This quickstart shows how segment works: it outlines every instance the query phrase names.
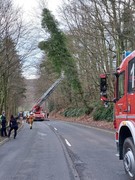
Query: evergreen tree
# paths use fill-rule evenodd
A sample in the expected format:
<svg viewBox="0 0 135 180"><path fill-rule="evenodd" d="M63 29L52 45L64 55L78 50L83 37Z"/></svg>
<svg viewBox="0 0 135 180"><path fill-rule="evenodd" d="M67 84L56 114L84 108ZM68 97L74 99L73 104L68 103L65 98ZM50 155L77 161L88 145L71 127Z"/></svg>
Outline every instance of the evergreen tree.
<svg viewBox="0 0 135 180"><path fill-rule="evenodd" d="M75 62L70 53L67 47L66 42L66 37L62 31L58 28L59 24L58 23L48 9L44 8L46 9L43 9L42 18L42 26L49 34L49 36L47 40L39 43L39 47L40 49L45 51L46 54L48 59L51 63L53 66L56 73L61 74L62 71L64 71L64 73L72 88L77 92L82 94L82 88L79 80L76 66Z"/></svg>

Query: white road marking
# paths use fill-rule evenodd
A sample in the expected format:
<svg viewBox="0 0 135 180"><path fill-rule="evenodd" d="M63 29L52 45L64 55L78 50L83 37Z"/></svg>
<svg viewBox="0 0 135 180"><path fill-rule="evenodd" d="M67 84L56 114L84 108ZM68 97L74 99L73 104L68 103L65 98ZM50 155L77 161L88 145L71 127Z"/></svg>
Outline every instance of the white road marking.
<svg viewBox="0 0 135 180"><path fill-rule="evenodd" d="M65 139L66 144L71 147L71 144L67 141L69 140Z"/></svg>
<svg viewBox="0 0 135 180"><path fill-rule="evenodd" d="M54 127L54 128L57 132L57 128Z"/></svg>
<svg viewBox="0 0 135 180"><path fill-rule="evenodd" d="M41 136L47 136L47 134L39 132L37 133Z"/></svg>

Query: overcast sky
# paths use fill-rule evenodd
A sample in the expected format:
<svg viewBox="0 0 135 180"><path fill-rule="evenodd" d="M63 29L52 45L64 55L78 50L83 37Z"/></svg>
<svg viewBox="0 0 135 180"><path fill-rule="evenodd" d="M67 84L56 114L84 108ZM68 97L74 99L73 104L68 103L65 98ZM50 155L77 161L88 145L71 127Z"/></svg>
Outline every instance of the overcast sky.
<svg viewBox="0 0 135 180"><path fill-rule="evenodd" d="M19 6L22 7L22 8L26 14L31 13L34 9L38 9L39 7L39 2L42 2L42 0L41 1L39 0L14 0L14 3ZM56 11L59 5L61 4L62 0L46 0L48 8L55 14L56 14Z"/></svg>
<svg viewBox="0 0 135 180"><path fill-rule="evenodd" d="M38 23L37 20L34 16L36 15L36 10L38 14L39 10L39 2L43 1L41 0L14 0L14 2L15 6L19 6L22 10L23 14L23 17L24 21L31 21L32 18L33 24L35 24L37 27ZM57 9L60 4L63 1L61 0L46 0L47 4L47 8L51 10L54 15L57 16ZM25 74L26 78L35 78L35 72L36 72L35 68L31 68L31 71L28 67L28 72L26 67ZM36 56L32 57L32 55L27 62L31 62L32 59L36 59ZM40 51L41 50L37 49L37 56L41 57L40 56ZM40 14L42 12L41 8L40 10ZM41 20L38 21L40 21L39 24L41 23ZM27 67L27 63L25 66Z"/></svg>

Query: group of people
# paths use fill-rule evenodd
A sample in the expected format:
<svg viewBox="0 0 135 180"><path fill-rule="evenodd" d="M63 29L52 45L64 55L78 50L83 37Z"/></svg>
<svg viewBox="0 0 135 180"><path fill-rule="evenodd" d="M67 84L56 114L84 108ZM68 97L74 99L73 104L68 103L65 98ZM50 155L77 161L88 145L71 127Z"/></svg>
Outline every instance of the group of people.
<svg viewBox="0 0 135 180"><path fill-rule="evenodd" d="M0 119L1 119L1 136L4 137L2 136L6 136L10 137L12 129L13 131L14 129L14 140L16 137L17 133L18 125L17 121L18 117L14 117L12 114L10 117L9 126L9 130L7 134L7 122L5 112L3 112Z"/></svg>
<svg viewBox="0 0 135 180"><path fill-rule="evenodd" d="M15 117L12 115L10 116L9 125L9 127L8 125L5 113L4 111L0 117L1 131L1 136L4 137L10 137L12 130L14 130L14 139L16 138L17 134L18 126L18 122L16 121L20 118L18 117L19 116ZM34 118L32 111L29 116L25 117L27 118L26 121L30 126L30 129L32 129L33 122ZM9 128L7 128L8 126ZM6 130L8 129L8 131Z"/></svg>

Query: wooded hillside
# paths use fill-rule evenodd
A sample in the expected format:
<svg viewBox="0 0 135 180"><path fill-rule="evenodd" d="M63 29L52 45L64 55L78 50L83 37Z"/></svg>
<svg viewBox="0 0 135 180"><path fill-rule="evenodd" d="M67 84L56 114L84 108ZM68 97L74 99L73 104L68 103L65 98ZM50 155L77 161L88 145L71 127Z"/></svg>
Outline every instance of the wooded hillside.
<svg viewBox="0 0 135 180"><path fill-rule="evenodd" d="M88 114L96 111L100 113L104 112L103 117L107 117L106 114L112 114L112 105L109 110L104 110L100 104L99 81L99 75L102 73L110 73L114 72L121 62L125 51L133 51L135 48L135 30L134 26L135 20L135 2L132 0L121 0L117 1L103 0L63 0L63 3L59 9L60 20L58 20L47 7L44 3L42 6L41 21L42 31L36 27L35 30L42 34L42 42L37 37L38 47L33 43L28 43L35 39L34 34L30 37L32 33L32 28L30 32L28 27L24 25L21 16L20 9L14 8L11 0L1 0L0 19L1 24L0 29L0 95L0 111L4 110L10 114L12 112L16 113L23 103L26 97L25 104L22 106L27 108L32 105L31 100L38 98L53 84L63 71L66 77L50 97L47 101L46 105L49 110L58 110L62 108L66 109L64 113L65 116L69 115L69 110L71 115L79 115L84 113ZM30 57L30 51L34 52L36 48L41 50L43 54L39 67L33 62L34 67L39 68L38 70L40 78L35 81L35 89L31 91L32 95L25 93L27 87L30 88L22 75L24 71L24 61L29 70L29 66L26 62L27 56ZM108 82L110 89L108 90L111 98L113 97L113 77L111 77ZM26 53L19 54L19 50ZM98 117L99 113L94 116Z"/></svg>
<svg viewBox="0 0 135 180"><path fill-rule="evenodd" d="M89 113L97 107L97 111L101 114L105 109L98 107L100 99L99 86L99 75L102 73L110 73L114 72L121 62L125 51L133 51L135 47L134 35L135 31L134 24L135 18L135 4L133 0L129 1L119 0L121 1L97 0L77 0L79 1L71 0L69 1L64 1L63 5L60 9L61 20L59 23L57 20L49 10L45 7L42 12L42 17L41 21L42 27L46 33L45 40L39 43L39 47L43 50L45 55L40 68L40 78L38 83L43 82L51 85L52 78L55 82L56 77L58 77L63 70L66 77L56 94L49 100L50 110L64 107L76 111L85 111L85 113ZM111 99L113 96L113 78L110 78L109 83L109 92ZM112 105L109 110L104 112L106 118L106 113L112 115ZM47 86L42 86L41 91ZM62 28L60 27L62 22Z"/></svg>

